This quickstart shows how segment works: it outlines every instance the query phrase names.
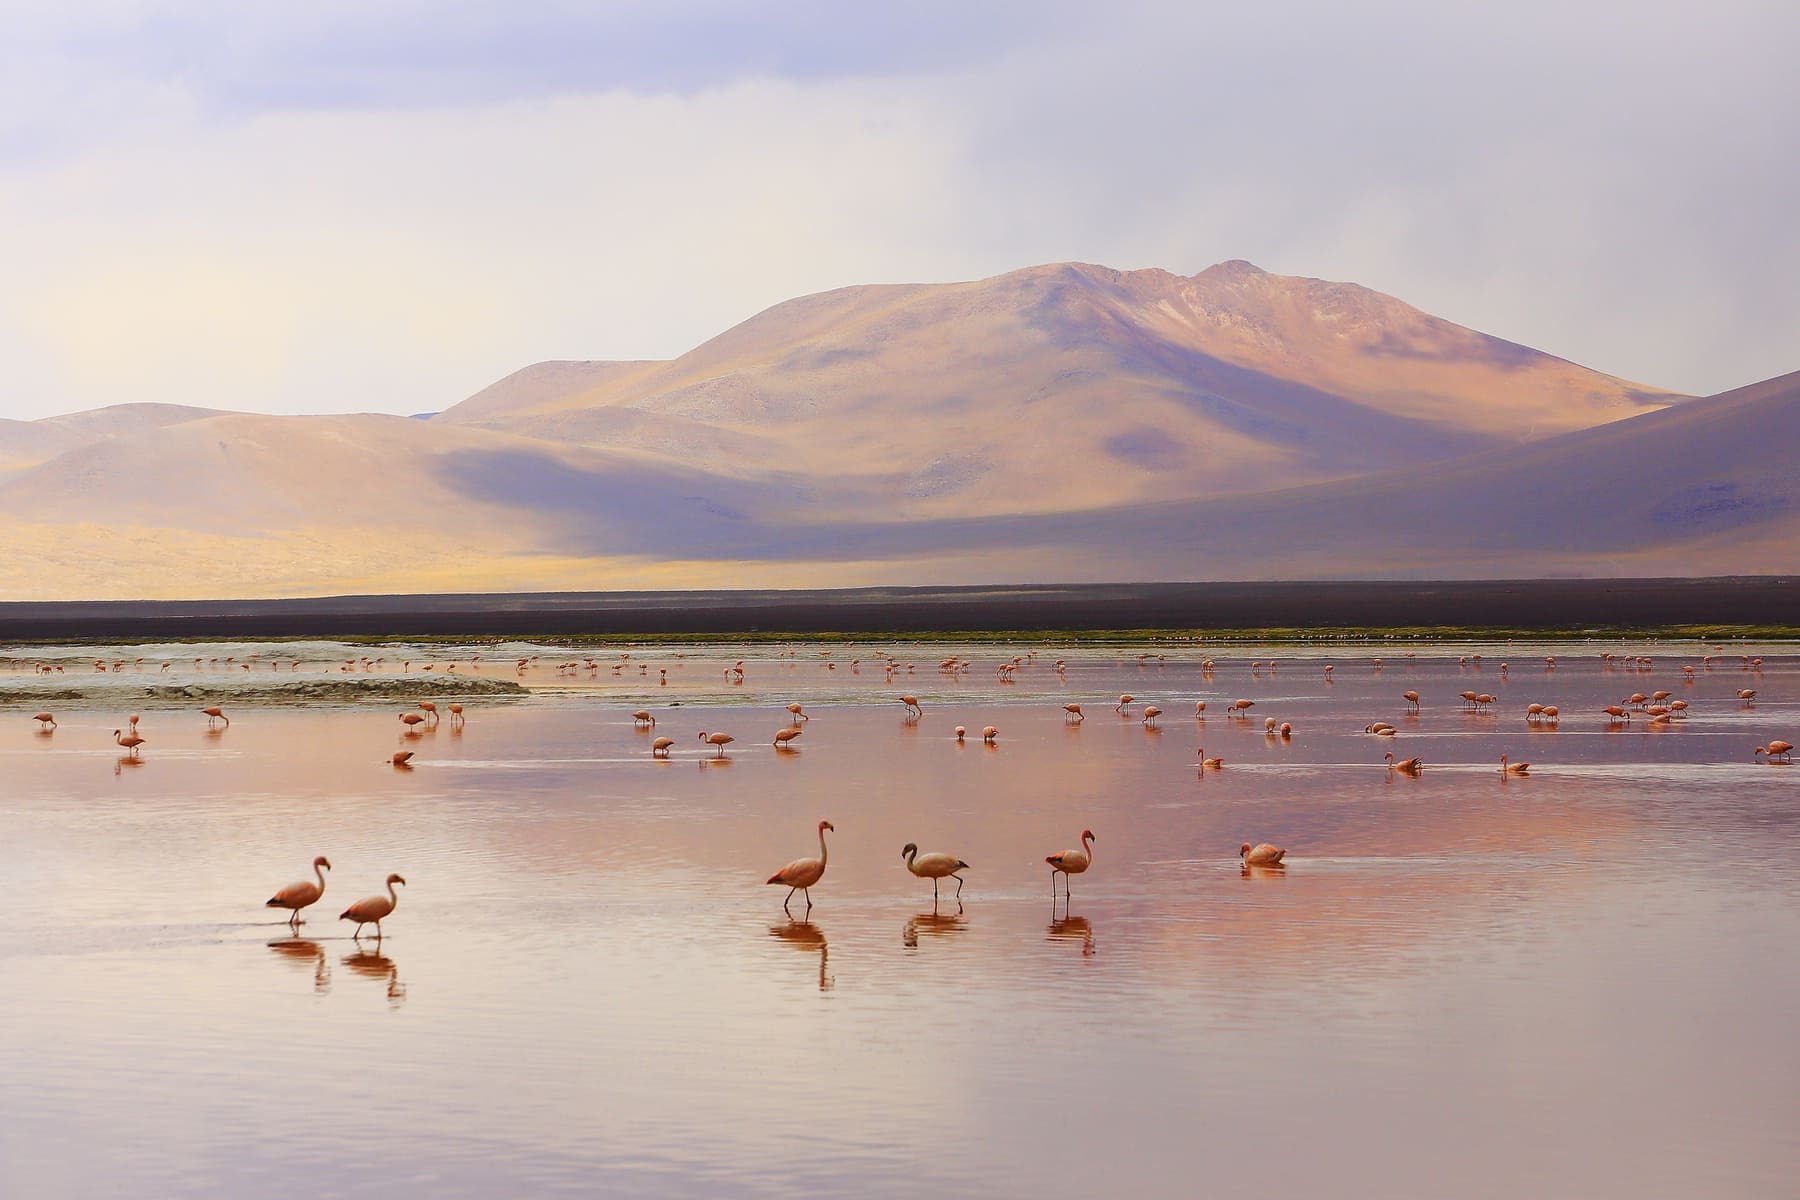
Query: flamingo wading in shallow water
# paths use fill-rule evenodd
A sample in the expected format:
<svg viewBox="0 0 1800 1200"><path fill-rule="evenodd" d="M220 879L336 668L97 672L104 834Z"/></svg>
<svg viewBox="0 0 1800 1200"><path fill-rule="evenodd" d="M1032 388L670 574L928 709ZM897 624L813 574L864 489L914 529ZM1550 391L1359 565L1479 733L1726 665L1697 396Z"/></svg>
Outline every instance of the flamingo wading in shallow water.
<svg viewBox="0 0 1800 1200"><path fill-rule="evenodd" d="M291 910L289 924L296 927L302 923L300 911L321 899L325 889L323 870L332 868L329 860L321 855L312 860L316 881L299 881L282 888L265 903L266 907L285 908Z"/></svg>
<svg viewBox="0 0 1800 1200"><path fill-rule="evenodd" d="M836 831L830 821L822 820L818 824L818 833L820 844L820 855L816 858L802 858L789 863L765 882L770 885L786 885L791 889L784 899L784 911L788 911L788 905L795 890L801 891L805 899L807 912L812 907L809 889L822 878L827 864L826 830Z"/></svg>
<svg viewBox="0 0 1800 1200"><path fill-rule="evenodd" d="M1240 850L1240 856L1246 866L1281 866L1285 865L1282 861L1285 855L1285 849L1279 848L1267 843L1258 844L1253 847L1250 843L1243 843Z"/></svg>
<svg viewBox="0 0 1800 1200"><path fill-rule="evenodd" d="M406 880L398 874L390 874L386 881L387 890L385 894L358 900L347 908L340 916L339 920L351 920L357 922L353 938L360 939L360 931L364 924L371 923L375 925L377 939L382 937L381 921L392 913L397 905L398 896L394 891L394 884L405 885Z"/></svg>
<svg viewBox="0 0 1800 1200"><path fill-rule="evenodd" d="M1081 848L1068 850L1046 857L1045 861L1052 866L1053 900L1056 893L1056 875L1063 874L1064 894L1068 895L1068 876L1077 873L1084 873L1091 864L1091 843L1097 840L1092 831L1084 829L1080 838Z"/></svg>
<svg viewBox="0 0 1800 1200"><path fill-rule="evenodd" d="M938 898L938 880L948 877L957 879L958 885L957 894L958 902L964 881L956 872L968 868L969 864L950 854L938 852L920 855L916 843L908 842L903 849L902 857L906 859L907 869L917 877L932 879L934 887L934 905Z"/></svg>
<svg viewBox="0 0 1800 1200"><path fill-rule="evenodd" d="M706 731L699 731L698 740L714 746L717 752L716 757L723 757L725 752L725 746L735 740L733 736L725 733L710 733Z"/></svg>

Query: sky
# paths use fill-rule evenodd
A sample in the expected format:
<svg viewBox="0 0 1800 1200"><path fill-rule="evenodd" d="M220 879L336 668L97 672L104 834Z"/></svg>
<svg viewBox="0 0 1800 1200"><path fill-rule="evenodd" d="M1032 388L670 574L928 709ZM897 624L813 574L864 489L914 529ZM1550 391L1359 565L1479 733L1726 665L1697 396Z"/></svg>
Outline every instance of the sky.
<svg viewBox="0 0 1800 1200"><path fill-rule="evenodd" d="M1519 0L1487 5L1418 0L914 3L509 0L508 4L90 0L78 5L0 0L0 417L28 419L126 402L172 402L257 412L435 412L536 360L672 357L782 299L855 283L967 280L1053 260L1192 272L1238 257L1275 272L1358 282L1452 320L1642 383L1701 394L1800 369L1800 71L1800 5L1788 0Z"/></svg>

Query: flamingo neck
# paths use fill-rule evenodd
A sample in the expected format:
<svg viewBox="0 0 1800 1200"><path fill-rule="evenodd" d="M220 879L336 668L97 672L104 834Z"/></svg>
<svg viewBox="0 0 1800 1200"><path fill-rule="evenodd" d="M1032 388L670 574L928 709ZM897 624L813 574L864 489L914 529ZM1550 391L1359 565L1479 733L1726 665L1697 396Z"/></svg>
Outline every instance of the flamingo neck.
<svg viewBox="0 0 1800 1200"><path fill-rule="evenodd" d="M322 895L326 887L324 874L322 864L314 863L315 875Z"/></svg>
<svg viewBox="0 0 1800 1200"><path fill-rule="evenodd" d="M825 831L822 827L819 831L819 837L821 848L820 862L822 868L828 860L828 851L825 836Z"/></svg>
<svg viewBox="0 0 1800 1200"><path fill-rule="evenodd" d="M1093 838L1089 834L1084 834L1081 840L1084 853L1085 853L1091 858Z"/></svg>
<svg viewBox="0 0 1800 1200"><path fill-rule="evenodd" d="M394 882L390 879L387 883L387 893L390 898L390 911L397 906L397 894L394 889Z"/></svg>

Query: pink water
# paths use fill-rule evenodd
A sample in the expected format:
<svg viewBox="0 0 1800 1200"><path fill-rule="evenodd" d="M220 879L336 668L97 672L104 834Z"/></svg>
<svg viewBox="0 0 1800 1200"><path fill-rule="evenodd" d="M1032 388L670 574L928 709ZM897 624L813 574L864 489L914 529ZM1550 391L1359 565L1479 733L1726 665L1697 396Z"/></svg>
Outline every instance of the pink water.
<svg viewBox="0 0 1800 1200"><path fill-rule="evenodd" d="M810 646L792 660L750 656L742 686L723 673L745 650L635 652L672 673L553 672L546 647L525 701L470 701L467 727L401 739L395 705L235 706L231 728L211 735L193 706L144 707L142 763L124 762L110 735L147 679L106 681L118 695L58 706L55 734L34 733L29 699L0 711L0 1195L297 1195L994 1196L1770 1196L1799 1178L1800 769L1755 762L1752 747L1800 731L1800 667L1784 655L1749 673L1736 658L1683 679L1701 648L1657 646L1649 672L1609 667L1583 648L1486 647L1481 669L1457 664L1473 647L1216 649L1210 678L1194 649L1045 650L1007 685L994 666L1024 646L895 647L914 673L826 668ZM788 920L770 872L810 853L821 817L837 826L809 920ZM260 902L323 852L336 867L298 939ZM379 944L331 918L393 870L409 880ZM1662 688L1692 707L1667 729L1608 728L1600 706ZM907 841L969 861L961 907L903 868ZM1093 867L1053 909L1046 855L1073 846L1084 826L1097 833ZM1241 841L1285 845L1289 866L1245 877L1236 856ZM767 745L794 699L813 717L791 754ZM1385 750L1429 764L1417 780L1384 772ZM701 728L738 737L721 763L695 741ZM1560 705L1559 728L1528 728L1529 701ZM1464 713L1462 689L1494 692L1497 713ZM1528 778L1501 779L1500 754L1533 762ZM936 669L953 652L976 663L954 680ZM1292 740L1264 736L1265 715L1294 723ZM908 723L895 695L916 692L925 716ZM674 761L649 758L657 733L676 738ZM1401 728L1391 741L1360 732L1376 718ZM629 712L648 703L660 724L636 730ZM1237 696L1256 700L1246 721L1223 714ZM1144 701L1166 709L1158 730L1141 723ZM1404 716L1404 689L1423 694L1423 714ZM400 747L416 750L413 771L387 765ZM1227 765L1200 778L1198 746Z"/></svg>

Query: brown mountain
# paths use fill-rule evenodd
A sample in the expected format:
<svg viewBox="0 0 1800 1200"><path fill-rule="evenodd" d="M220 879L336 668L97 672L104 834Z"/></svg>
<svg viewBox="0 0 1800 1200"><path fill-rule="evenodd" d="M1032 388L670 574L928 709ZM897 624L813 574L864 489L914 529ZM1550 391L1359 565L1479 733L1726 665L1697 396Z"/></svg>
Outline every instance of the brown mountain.
<svg viewBox="0 0 1800 1200"><path fill-rule="evenodd" d="M1793 497L1780 437L1793 432L1793 381L1683 402L1439 320L1365 288L1276 276L1231 262L1189 277L1071 265L1035 268L975 283L851 288L780 304L671 362L541 364L515 374L428 421L376 416L268 417L138 405L0 427L0 499L16 517L0 531L0 598L317 595L327 593L1058 580L1733 571L1762 570L1789 554Z"/></svg>

